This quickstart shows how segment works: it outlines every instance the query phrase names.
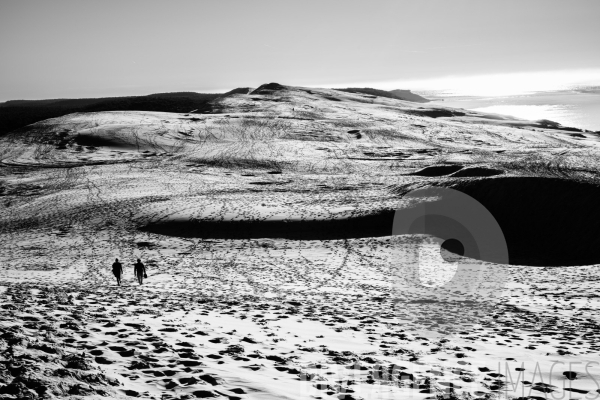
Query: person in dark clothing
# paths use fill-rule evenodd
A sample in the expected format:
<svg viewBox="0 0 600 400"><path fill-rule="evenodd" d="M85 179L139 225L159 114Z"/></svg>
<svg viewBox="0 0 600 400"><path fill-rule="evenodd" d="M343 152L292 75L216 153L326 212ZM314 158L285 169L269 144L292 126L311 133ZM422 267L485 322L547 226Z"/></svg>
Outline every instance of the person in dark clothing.
<svg viewBox="0 0 600 400"><path fill-rule="evenodd" d="M137 263L134 264L134 273L137 278L140 285L143 284L143 278L147 277L146 272L145 266L144 265L139 258L138 260L137 258Z"/></svg>
<svg viewBox="0 0 600 400"><path fill-rule="evenodd" d="M121 276L123 272L122 265L117 258L115 261L112 265L112 270L117 280L118 285L120 286L121 282Z"/></svg>

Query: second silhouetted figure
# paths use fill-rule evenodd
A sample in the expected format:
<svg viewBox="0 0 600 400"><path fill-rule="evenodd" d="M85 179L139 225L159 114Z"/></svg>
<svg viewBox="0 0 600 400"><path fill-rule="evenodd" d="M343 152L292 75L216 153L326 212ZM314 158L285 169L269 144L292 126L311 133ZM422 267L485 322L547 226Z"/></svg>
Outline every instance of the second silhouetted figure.
<svg viewBox="0 0 600 400"><path fill-rule="evenodd" d="M139 258L138 260L137 258L137 263L134 264L134 274L137 278L140 285L143 284L143 278L147 277L146 272L146 270L144 265Z"/></svg>
<svg viewBox="0 0 600 400"><path fill-rule="evenodd" d="M118 285L122 284L121 283L121 276L123 272L122 265L117 258L115 261L112 266L112 270L117 280Z"/></svg>

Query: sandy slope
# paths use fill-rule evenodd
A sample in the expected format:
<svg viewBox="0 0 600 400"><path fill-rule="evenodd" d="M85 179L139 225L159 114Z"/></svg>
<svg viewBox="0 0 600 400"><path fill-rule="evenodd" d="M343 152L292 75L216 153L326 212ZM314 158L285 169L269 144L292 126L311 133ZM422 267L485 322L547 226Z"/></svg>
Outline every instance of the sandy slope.
<svg viewBox="0 0 600 400"><path fill-rule="evenodd" d="M236 398L424 398L465 393L474 398L517 397L595 398L600 393L598 269L595 265L556 268L496 265L470 260L503 276L505 283L483 307L457 301L440 287L452 277L457 265L443 259L437 242L421 234L391 236L389 212L411 206L402 191L433 184L462 187L477 195L487 186L526 193L514 182L546 188L539 180L551 177L574 183L579 197L595 194L596 135L548 128L538 123L451 109L435 109L408 102L321 89L285 88L268 84L249 94L235 94L220 101L221 114L181 114L134 112L76 114L36 124L2 141L0 179L1 254L0 395L10 398L65 397L73 396L175 398L221 397ZM574 200L535 190L518 201L539 204L540 215L532 216L542 238L557 240L541 222ZM583 244L590 260L596 260L592 242L583 240L597 229L591 225L566 235ZM131 264L138 256L146 263L150 276L142 287L134 283ZM419 256L422 290L405 285L413 255ZM117 287L109 267L116 256L125 262L124 286ZM546 249L541 245L520 259L545 260ZM595 222L595 213L583 213L585 204L567 212ZM547 209L548 197L559 198Z"/></svg>

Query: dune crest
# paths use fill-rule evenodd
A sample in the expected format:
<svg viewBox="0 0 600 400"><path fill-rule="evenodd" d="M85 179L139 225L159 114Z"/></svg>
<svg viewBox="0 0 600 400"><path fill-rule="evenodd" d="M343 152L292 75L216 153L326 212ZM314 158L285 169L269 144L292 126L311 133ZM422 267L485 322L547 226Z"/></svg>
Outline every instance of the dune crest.
<svg viewBox="0 0 600 400"><path fill-rule="evenodd" d="M297 87L268 82L255 88L238 88L203 103L207 107L176 112L116 110L79 112L39 121L0 138L0 366L0 396L7 398L227 398L358 399L401 398L438 399L446 397L539 399L547 395L596 395L598 370L598 257L596 199L598 192L598 135L549 123L424 104L372 92ZM393 219L418 207L444 203L435 194L421 199L409 194L430 189L454 189L478 201L497 221L507 242L509 263L498 264L478 259L467 243L457 243L437 226L393 234ZM141 285L133 277L133 263L140 258L149 275ZM116 257L124 264L123 286L117 286L111 266Z"/></svg>

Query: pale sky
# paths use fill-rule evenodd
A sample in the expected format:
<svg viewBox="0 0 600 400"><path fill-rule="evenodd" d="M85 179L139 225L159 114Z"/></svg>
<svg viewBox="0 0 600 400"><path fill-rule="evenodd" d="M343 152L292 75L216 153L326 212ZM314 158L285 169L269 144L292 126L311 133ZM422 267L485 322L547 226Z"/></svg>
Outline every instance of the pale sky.
<svg viewBox="0 0 600 400"><path fill-rule="evenodd" d="M179 91L220 92L243 86L255 87L269 81L287 85L332 87L349 86L368 86L386 89L443 89L447 86L495 90L508 84L551 88L560 83L600 84L600 0L413 0L368 1L344 0L294 1L288 0L94 1L0 0L0 100L117 96Z"/></svg>

